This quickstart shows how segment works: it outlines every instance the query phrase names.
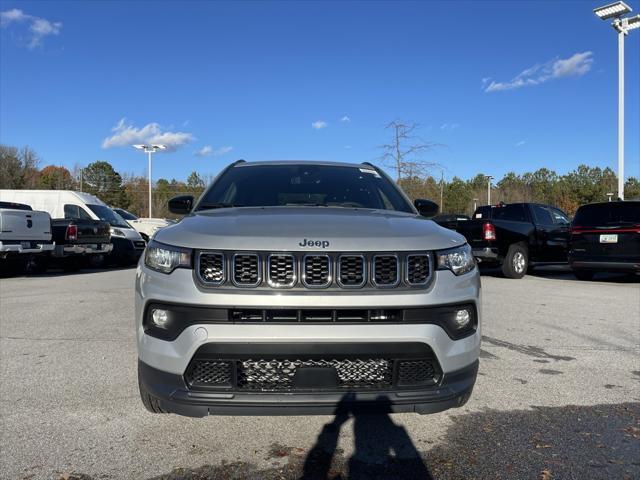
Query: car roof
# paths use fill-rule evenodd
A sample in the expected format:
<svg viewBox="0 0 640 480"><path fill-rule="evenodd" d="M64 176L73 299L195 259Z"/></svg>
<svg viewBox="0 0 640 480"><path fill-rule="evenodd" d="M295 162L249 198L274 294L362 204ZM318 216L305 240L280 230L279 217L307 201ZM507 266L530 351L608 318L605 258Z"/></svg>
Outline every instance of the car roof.
<svg viewBox="0 0 640 480"><path fill-rule="evenodd" d="M240 161L234 164L233 167L246 167L268 165L307 165L330 166L336 166L356 168L363 168L367 167L371 169L376 168L368 164L361 164L342 162L318 160L268 160L266 161L253 161L249 162L245 161Z"/></svg>

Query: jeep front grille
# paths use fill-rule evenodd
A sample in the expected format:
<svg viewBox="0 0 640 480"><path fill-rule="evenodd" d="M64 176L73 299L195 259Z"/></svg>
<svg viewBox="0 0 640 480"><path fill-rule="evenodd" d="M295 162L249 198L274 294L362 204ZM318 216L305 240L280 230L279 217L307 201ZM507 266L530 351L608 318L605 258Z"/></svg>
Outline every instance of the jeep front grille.
<svg viewBox="0 0 640 480"><path fill-rule="evenodd" d="M296 261L294 256L290 254L271 254L268 259L268 282L270 286L277 288L286 288L294 286L297 280L296 267Z"/></svg>
<svg viewBox="0 0 640 480"><path fill-rule="evenodd" d="M202 282L209 285L221 285L225 280L225 273L226 271L224 254L219 253L205 252L201 252L198 257L198 261L197 272Z"/></svg>
<svg viewBox="0 0 640 480"><path fill-rule="evenodd" d="M430 275L430 256L423 254L419 255L407 255L407 283L414 285L422 285L428 282Z"/></svg>
<svg viewBox="0 0 640 480"><path fill-rule="evenodd" d="M339 289L388 289L403 288L407 289L426 288L430 283L434 271L431 252L367 253L306 253L201 251L196 254L196 275L201 285L205 287L231 286L238 288L277 289L312 289L316 288Z"/></svg>
<svg viewBox="0 0 640 480"><path fill-rule="evenodd" d="M381 287L395 287L399 282L399 265L398 258L394 255L375 255L373 262L373 281L376 286Z"/></svg>
<svg viewBox="0 0 640 480"><path fill-rule="evenodd" d="M259 284L261 280L260 265L260 261L258 255L254 254L235 254L233 258L233 283L239 286L255 286Z"/></svg>
<svg viewBox="0 0 640 480"><path fill-rule="evenodd" d="M312 288L324 287L329 286L332 280L331 263L331 258L327 255L306 255L303 259L303 274L302 281L305 286Z"/></svg>
<svg viewBox="0 0 640 480"><path fill-rule="evenodd" d="M365 257L361 255L341 255L338 260L338 281L341 286L349 288L358 288L363 286L366 281Z"/></svg>

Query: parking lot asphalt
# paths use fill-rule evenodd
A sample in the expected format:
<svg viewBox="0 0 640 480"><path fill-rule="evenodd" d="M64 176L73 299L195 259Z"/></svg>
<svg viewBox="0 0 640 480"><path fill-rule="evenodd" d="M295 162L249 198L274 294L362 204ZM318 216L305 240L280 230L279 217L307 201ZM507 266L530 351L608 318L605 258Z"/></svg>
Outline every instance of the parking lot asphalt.
<svg viewBox="0 0 640 480"><path fill-rule="evenodd" d="M71 274L53 274L0 280L0 479L182 479L348 479L392 478L583 479L640 478L640 284L615 277L589 282L576 281L570 273L554 270L515 280L483 275L483 344L479 377L472 398L465 407L429 416L410 414L345 417L213 417L198 419L146 413L138 397L136 374L136 354L133 311L134 268Z"/></svg>

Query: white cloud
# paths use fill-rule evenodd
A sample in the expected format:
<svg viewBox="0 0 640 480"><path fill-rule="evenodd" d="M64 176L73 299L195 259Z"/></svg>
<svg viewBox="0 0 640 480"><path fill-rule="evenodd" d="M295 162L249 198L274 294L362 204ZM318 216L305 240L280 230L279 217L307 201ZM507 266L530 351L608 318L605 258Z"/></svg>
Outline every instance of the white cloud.
<svg viewBox="0 0 640 480"><path fill-rule="evenodd" d="M562 78L572 76L581 76L587 73L591 69L593 62L593 54L590 50L585 52L577 53L566 59L560 59L556 58L543 64L538 64L523 71L511 80L507 82L500 82L492 81L487 85L490 78L483 79L483 87L485 92L489 92L518 89L527 86L538 85L554 79Z"/></svg>
<svg viewBox="0 0 640 480"><path fill-rule="evenodd" d="M195 139L191 133L164 131L158 123L153 122L139 128L127 123L126 119L122 118L112 130L114 133L112 136L105 138L102 144L102 148L109 149L107 148L130 146L136 144L162 144L166 146L168 151L174 151Z"/></svg>
<svg viewBox="0 0 640 480"><path fill-rule="evenodd" d="M28 29L29 31L29 40L26 46L31 49L41 46L44 38L51 35L59 35L63 25L62 22L52 22L46 19L26 14L21 9L13 9L0 12L0 26L4 28L12 24L29 23Z"/></svg>
<svg viewBox="0 0 640 480"><path fill-rule="evenodd" d="M351 121L350 117L346 115L344 115L340 120L340 122L345 123L350 123Z"/></svg>
<svg viewBox="0 0 640 480"><path fill-rule="evenodd" d="M311 124L312 128L319 130L327 127L328 125L325 121L319 120L317 121L316 121Z"/></svg>
<svg viewBox="0 0 640 480"><path fill-rule="evenodd" d="M515 145L515 147L520 147L526 144L526 141L524 140L522 140L518 142Z"/></svg>
<svg viewBox="0 0 640 480"><path fill-rule="evenodd" d="M447 130L454 130L460 127L460 124L458 123L445 123L440 126L440 129L444 131Z"/></svg>
<svg viewBox="0 0 640 480"><path fill-rule="evenodd" d="M202 148L194 153L195 156L203 157L210 156L220 156L230 152L234 149L230 146L225 146L215 149L210 145L207 145Z"/></svg>

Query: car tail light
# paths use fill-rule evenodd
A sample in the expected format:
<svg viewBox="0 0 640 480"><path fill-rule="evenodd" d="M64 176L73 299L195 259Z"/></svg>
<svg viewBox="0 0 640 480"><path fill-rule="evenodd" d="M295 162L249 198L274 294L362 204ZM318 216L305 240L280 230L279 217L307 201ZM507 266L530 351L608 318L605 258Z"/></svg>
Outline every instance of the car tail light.
<svg viewBox="0 0 640 480"><path fill-rule="evenodd" d="M486 222L483 226L483 232L484 240L496 240L496 234L495 227L491 224Z"/></svg>
<svg viewBox="0 0 640 480"><path fill-rule="evenodd" d="M75 225L68 225L66 231L65 239L74 241L77 240L77 226Z"/></svg>

